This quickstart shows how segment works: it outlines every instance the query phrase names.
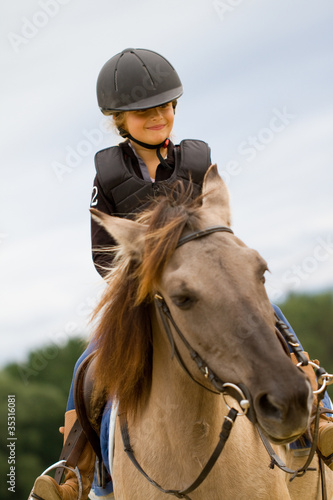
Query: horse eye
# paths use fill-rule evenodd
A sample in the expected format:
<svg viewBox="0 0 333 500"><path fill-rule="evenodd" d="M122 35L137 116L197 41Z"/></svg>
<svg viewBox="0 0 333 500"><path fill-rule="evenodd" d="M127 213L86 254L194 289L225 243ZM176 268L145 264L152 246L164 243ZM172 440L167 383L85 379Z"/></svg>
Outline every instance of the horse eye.
<svg viewBox="0 0 333 500"><path fill-rule="evenodd" d="M190 309L193 305L197 301L188 295L178 295L173 297L172 298L172 302L179 308L183 310Z"/></svg>
<svg viewBox="0 0 333 500"><path fill-rule="evenodd" d="M270 272L267 266L266 266L263 271L261 277L261 279L260 279L263 284L265 284L266 280L265 274L266 272Z"/></svg>

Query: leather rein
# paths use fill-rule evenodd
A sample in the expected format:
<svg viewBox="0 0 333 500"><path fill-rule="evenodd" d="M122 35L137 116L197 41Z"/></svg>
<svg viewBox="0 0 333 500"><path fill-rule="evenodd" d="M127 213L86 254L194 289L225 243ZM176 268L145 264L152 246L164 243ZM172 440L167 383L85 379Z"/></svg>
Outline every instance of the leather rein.
<svg viewBox="0 0 333 500"><path fill-rule="evenodd" d="M170 343L172 352L171 359L175 358L186 373L196 384L212 393L223 396L226 405L229 410L223 421L218 443L209 459L196 480L189 486L183 490L164 489L145 472L136 459L130 441L126 414L119 412L119 418L124 450L135 467L148 481L163 493L190 500L188 494L195 490L206 479L219 457L229 436L234 423L237 417L246 415L256 427L266 449L271 458L271 468L277 466L287 473L293 475L291 480L302 475L308 470L315 470L308 467L316 450L319 420L319 399L316 419L315 434L309 456L304 466L297 470L290 470L276 454L268 440L263 434L257 424L250 393L243 383L235 384L224 382L211 370L207 364L192 347L176 324L162 295L156 292L154 299L166 334ZM303 352L294 334L288 329L287 325L276 316L276 332L288 353L287 344L295 354L299 365L307 365L308 361ZM176 345L169 325L171 324L203 376L211 383L213 389L208 387L196 379L188 369ZM202 230L198 230L179 239L176 249L188 242L201 238L216 232L226 232L234 234L230 228L225 226L215 226ZM240 409L236 409L229 406L225 398L227 394L238 401ZM318 369L323 371L320 376L328 375L324 369ZM322 398L324 392L321 387Z"/></svg>

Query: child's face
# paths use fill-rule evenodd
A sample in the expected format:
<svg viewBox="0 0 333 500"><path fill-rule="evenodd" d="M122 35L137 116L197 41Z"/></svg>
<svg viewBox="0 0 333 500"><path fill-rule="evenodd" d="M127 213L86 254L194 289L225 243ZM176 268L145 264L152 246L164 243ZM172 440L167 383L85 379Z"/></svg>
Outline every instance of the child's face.
<svg viewBox="0 0 333 500"><path fill-rule="evenodd" d="M171 102L170 102L161 106L144 110L125 112L125 129L136 139L142 142L154 145L162 142L169 137L170 134L173 127L174 119L174 110Z"/></svg>

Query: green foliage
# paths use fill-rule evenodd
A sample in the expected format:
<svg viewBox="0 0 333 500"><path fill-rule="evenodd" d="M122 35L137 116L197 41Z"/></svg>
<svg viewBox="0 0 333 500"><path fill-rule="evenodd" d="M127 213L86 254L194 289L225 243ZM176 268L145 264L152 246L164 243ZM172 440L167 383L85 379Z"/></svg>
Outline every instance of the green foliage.
<svg viewBox="0 0 333 500"><path fill-rule="evenodd" d="M49 346L31 353L26 363L14 363L7 366L0 372L0 394L2 395L0 403L0 437L1 441L0 452L0 496L1 500L22 499L27 498L32 487L35 478L50 465L58 460L62 446L62 436L59 432L59 427L63 425L64 417L73 370L75 363L85 347L81 339L72 339L63 347ZM15 395L15 493L8 491L7 476L9 472L8 455L8 443L7 412L8 400L6 395Z"/></svg>
<svg viewBox="0 0 333 500"><path fill-rule="evenodd" d="M13 363L6 366L4 372L11 376L13 379L17 380L25 386L27 386L32 383L56 385L58 389L62 391L63 395L67 398L74 368L75 363L86 347L86 342L79 338L69 339L69 341L63 348L53 343L30 353L26 363Z"/></svg>
<svg viewBox="0 0 333 500"><path fill-rule="evenodd" d="M279 306L293 328L302 344L303 348L309 353L310 359L318 359L328 373L333 373L333 292L327 292L316 295L302 294L292 294ZM331 398L333 398L333 386L330 386L328 390Z"/></svg>

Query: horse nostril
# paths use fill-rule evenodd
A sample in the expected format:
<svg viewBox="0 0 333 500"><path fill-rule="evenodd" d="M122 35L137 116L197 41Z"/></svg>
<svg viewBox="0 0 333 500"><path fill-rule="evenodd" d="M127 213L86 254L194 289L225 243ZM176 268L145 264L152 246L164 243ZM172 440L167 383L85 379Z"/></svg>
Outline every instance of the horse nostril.
<svg viewBox="0 0 333 500"><path fill-rule="evenodd" d="M283 417L284 412L282 411L280 407L275 404L273 399L270 395L264 394L259 398L258 403L260 409L265 416L273 419L281 421Z"/></svg>

